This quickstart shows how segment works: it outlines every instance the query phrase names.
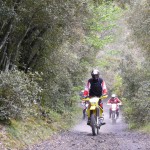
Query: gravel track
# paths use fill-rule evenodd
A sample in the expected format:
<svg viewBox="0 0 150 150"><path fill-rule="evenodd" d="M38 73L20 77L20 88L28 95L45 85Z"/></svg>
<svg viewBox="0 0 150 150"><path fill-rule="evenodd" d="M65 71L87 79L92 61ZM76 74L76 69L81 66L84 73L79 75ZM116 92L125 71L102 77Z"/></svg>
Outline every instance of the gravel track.
<svg viewBox="0 0 150 150"><path fill-rule="evenodd" d="M73 128L70 130L60 134L52 136L50 140L45 141L39 144L34 146L27 149L25 150L92 150L142 150L150 150L150 135L148 134L133 132L127 130L127 126L124 122L121 114L120 113L120 117L117 121L116 124L112 124L110 119L108 117L108 108L105 103L104 107L105 111L104 115L105 119L106 125L102 126L100 130L100 134L96 136L92 136L91 128L90 127L86 125L86 120L81 120L81 122Z"/></svg>

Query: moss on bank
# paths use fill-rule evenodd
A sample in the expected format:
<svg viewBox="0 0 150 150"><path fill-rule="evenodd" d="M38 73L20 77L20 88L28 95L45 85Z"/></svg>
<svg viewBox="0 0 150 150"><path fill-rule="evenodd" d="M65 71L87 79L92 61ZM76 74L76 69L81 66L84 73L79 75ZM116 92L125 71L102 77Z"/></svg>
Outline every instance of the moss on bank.
<svg viewBox="0 0 150 150"><path fill-rule="evenodd" d="M1 146L0 148L5 149L9 149L14 150L19 149L23 149L27 147L50 138L53 134L67 130L73 126L76 122L80 116L82 111L80 108L76 108L72 113L67 112L63 114L58 114L55 112L51 112L51 122L49 119L45 118L40 118L31 117L24 120L23 121L11 120L11 124L6 126L7 125L3 126L1 124L1 132L0 136Z"/></svg>

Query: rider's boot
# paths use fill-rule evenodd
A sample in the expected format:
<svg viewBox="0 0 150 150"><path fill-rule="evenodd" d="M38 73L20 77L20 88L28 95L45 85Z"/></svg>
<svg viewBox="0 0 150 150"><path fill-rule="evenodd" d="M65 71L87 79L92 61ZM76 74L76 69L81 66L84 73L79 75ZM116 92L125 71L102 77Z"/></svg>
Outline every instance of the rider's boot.
<svg viewBox="0 0 150 150"><path fill-rule="evenodd" d="M83 119L85 119L86 115L86 109L83 109Z"/></svg>
<svg viewBox="0 0 150 150"><path fill-rule="evenodd" d="M101 125L105 125L106 123L105 122L101 122Z"/></svg>
<svg viewBox="0 0 150 150"><path fill-rule="evenodd" d="M101 125L105 125L106 123L104 121L104 117L100 117L100 123Z"/></svg>

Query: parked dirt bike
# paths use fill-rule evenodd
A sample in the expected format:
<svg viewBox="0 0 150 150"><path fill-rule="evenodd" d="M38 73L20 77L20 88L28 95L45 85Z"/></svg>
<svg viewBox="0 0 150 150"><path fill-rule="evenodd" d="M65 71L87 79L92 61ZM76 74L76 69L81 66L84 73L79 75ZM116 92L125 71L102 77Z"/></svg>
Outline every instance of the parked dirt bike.
<svg viewBox="0 0 150 150"><path fill-rule="evenodd" d="M108 103L106 104L109 105L110 105L110 109L109 112L110 110L109 114L111 119L112 119L112 123L116 123L117 118L118 120L119 114L119 105L120 107L121 103L110 103L112 104Z"/></svg>
<svg viewBox="0 0 150 150"><path fill-rule="evenodd" d="M101 100L107 98L107 95L104 96L98 97L87 98L83 98L82 100L87 101L89 104L87 111L88 118L89 116L90 118L90 125L92 129L92 134L94 135L98 135L99 133L100 128L102 124L101 124L104 119L102 116L103 110L99 105L98 103L100 98Z"/></svg>
<svg viewBox="0 0 150 150"><path fill-rule="evenodd" d="M86 111L88 107L89 103L86 101L82 101L82 105L83 113L83 119L85 119L87 115Z"/></svg>

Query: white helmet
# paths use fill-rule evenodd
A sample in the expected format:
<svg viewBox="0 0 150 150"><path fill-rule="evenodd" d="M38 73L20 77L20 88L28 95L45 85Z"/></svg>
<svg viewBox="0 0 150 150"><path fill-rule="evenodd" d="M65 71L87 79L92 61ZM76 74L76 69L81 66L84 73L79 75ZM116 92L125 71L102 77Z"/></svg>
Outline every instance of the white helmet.
<svg viewBox="0 0 150 150"><path fill-rule="evenodd" d="M113 93L111 97L113 97L113 98L117 96L114 94Z"/></svg>
<svg viewBox="0 0 150 150"><path fill-rule="evenodd" d="M97 75L98 74L99 76L99 70L95 69L93 69L92 72L93 75Z"/></svg>
<svg viewBox="0 0 150 150"><path fill-rule="evenodd" d="M94 79L98 79L99 77L99 73L100 75L99 70L95 69L93 69L91 73L92 78Z"/></svg>

